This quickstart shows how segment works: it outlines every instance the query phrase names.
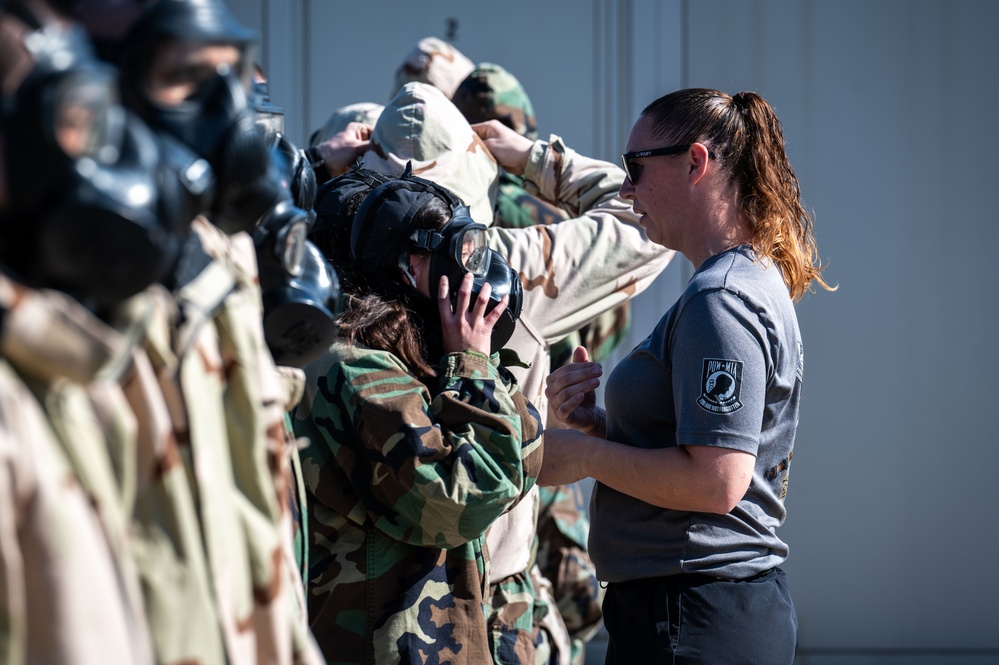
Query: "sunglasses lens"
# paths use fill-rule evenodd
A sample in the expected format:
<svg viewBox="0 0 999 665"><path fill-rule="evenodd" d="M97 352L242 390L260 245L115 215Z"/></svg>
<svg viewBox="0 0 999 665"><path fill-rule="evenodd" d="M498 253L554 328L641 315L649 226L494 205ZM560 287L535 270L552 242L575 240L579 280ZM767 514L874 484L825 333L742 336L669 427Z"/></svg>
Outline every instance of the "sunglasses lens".
<svg viewBox="0 0 999 665"><path fill-rule="evenodd" d="M627 156L622 154L621 159L622 167L627 177L634 186L638 175L638 165Z"/></svg>
<svg viewBox="0 0 999 665"><path fill-rule="evenodd" d="M626 172L632 185L636 185L641 173L642 166L630 158L627 162Z"/></svg>

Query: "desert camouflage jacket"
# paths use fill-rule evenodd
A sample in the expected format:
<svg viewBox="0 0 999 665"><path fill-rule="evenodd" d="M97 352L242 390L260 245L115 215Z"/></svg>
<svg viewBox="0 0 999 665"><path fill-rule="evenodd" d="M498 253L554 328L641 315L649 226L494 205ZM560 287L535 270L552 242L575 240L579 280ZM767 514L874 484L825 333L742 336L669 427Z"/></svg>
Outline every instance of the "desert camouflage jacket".
<svg viewBox="0 0 999 665"><path fill-rule="evenodd" d="M121 337L78 303L60 292L28 290L0 276L0 305L5 311L0 329L0 489L0 664L11 665L26 663L107 664L152 663L152 652L129 535L128 516L131 493L127 480L132 452L129 428L106 427L104 415L126 406L118 385L107 376L128 359L129 347Z"/></svg>
<svg viewBox="0 0 999 665"><path fill-rule="evenodd" d="M307 368L306 396L296 411L295 431L313 442L302 454L303 472L309 492L310 575L309 608L313 631L330 663L444 663L476 665L489 662L483 601L488 582L488 556L484 551L484 532L491 523L532 488L541 462L540 418L498 360L473 352L447 354L442 360L440 383L433 390L422 383L391 353L336 342L329 353Z"/></svg>
<svg viewBox="0 0 999 665"><path fill-rule="evenodd" d="M168 330L169 348L159 348L159 367L165 392L170 393L176 437L183 442L181 457L192 480L228 663L267 663L278 665L321 662L319 651L295 610L295 593L289 585L297 580L291 545L290 484L283 416L288 406L288 392L263 340L262 309L252 240L244 233L228 237L201 217L192 225L209 263L175 290L176 310Z"/></svg>

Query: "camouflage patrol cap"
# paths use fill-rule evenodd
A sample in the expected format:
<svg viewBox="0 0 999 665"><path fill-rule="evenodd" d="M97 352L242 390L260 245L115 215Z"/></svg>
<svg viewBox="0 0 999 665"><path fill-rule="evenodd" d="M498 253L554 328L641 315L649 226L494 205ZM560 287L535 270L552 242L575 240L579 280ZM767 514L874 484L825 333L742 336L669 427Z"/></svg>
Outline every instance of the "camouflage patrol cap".
<svg viewBox="0 0 999 665"><path fill-rule="evenodd" d="M452 101L471 124L496 119L520 134L532 140L537 139L537 129L533 107L526 92L518 80L509 72L501 66L490 63L482 63L464 79L455 92Z"/></svg>
<svg viewBox="0 0 999 665"><path fill-rule="evenodd" d="M428 37L419 41L410 51L395 72L393 95L407 83L416 81L432 85L440 90L450 99L461 81L474 69L474 63L452 45L436 37Z"/></svg>

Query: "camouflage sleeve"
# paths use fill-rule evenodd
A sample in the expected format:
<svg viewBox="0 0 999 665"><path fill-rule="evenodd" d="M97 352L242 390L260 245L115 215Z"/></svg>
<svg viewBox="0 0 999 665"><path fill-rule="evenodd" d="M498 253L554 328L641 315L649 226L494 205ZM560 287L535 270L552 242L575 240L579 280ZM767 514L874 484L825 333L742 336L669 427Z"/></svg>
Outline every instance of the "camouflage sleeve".
<svg viewBox="0 0 999 665"><path fill-rule="evenodd" d="M520 228L533 226L539 224L553 224L567 219L567 213L545 200L526 191L523 186L523 178L501 170L500 174L496 202L496 211L493 224L505 228Z"/></svg>
<svg viewBox="0 0 999 665"><path fill-rule="evenodd" d="M501 253L519 273L524 287L524 301L520 320L534 327L533 334L552 344L647 288L673 257L674 252L649 241L637 223L638 219L630 204L616 195L625 175L612 164L578 155L555 138L550 142L536 142L531 152L526 172L525 189L579 216L556 224L514 229L490 228L490 246Z"/></svg>
<svg viewBox="0 0 999 665"><path fill-rule="evenodd" d="M624 222L637 226L637 218L628 201L620 198L618 193L625 176L624 172L617 166L608 162L586 157L567 147L559 137L552 135L549 141L536 140L530 152L524 175L524 187L530 193L551 202L574 216L580 216L592 211L605 210L613 213L624 212L617 217Z"/></svg>
<svg viewBox="0 0 999 665"><path fill-rule="evenodd" d="M503 365L501 356L510 350L503 350L490 358L490 362L497 370L503 383L510 395L520 419L522 444L521 457L525 480L521 492L508 509L520 502L535 485L537 477L541 469L543 449L543 427L539 412L523 393L514 375Z"/></svg>
<svg viewBox="0 0 999 665"><path fill-rule="evenodd" d="M552 592L565 625L573 639L590 639L600 621L603 593L596 575L595 567L587 552L589 521L582 489L578 483L570 485L540 488L540 506L537 531L537 563L541 572L552 584Z"/></svg>
<svg viewBox="0 0 999 665"><path fill-rule="evenodd" d="M540 442L534 430L524 437L523 397L510 390L498 367L483 355L471 352L449 354L443 359L439 391L433 396L393 354L357 349L341 362L332 363L327 373L318 378L318 390L306 420L312 424L299 430L313 440L307 452L312 464L339 467L359 502L345 517L360 524L369 523L389 537L405 543L444 548L456 547L481 536L489 525L532 486L540 457ZM318 501L328 496L331 505L339 500L337 488L315 488Z"/></svg>
<svg viewBox="0 0 999 665"><path fill-rule="evenodd" d="M96 502L86 493L40 404L6 361L0 358L0 664L17 665L24 663L55 663L74 665L151 663L146 636L123 585L125 574L109 545L108 533L103 529Z"/></svg>

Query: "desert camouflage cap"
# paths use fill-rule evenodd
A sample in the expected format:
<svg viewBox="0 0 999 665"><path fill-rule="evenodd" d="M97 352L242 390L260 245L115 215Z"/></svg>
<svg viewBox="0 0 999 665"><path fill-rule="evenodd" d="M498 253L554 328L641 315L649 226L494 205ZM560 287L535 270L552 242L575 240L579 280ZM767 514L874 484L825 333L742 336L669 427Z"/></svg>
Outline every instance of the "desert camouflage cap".
<svg viewBox="0 0 999 665"><path fill-rule="evenodd" d="M447 98L451 98L460 82L474 69L474 63L451 44L436 37L428 37L419 41L409 52L395 72L393 95L407 83L416 81L430 84L442 91Z"/></svg>
<svg viewBox="0 0 999 665"><path fill-rule="evenodd" d="M405 85L386 106L374 128L369 149L363 156L362 166L382 173L399 174L411 161L413 174L432 181L451 191L468 206L475 221L488 226L493 222L493 207L496 197L498 178L498 165L488 149L454 105L440 90L428 84L412 82Z"/></svg>
<svg viewBox="0 0 999 665"><path fill-rule="evenodd" d="M464 79L455 92L452 100L470 123L482 122L491 119L496 119L531 140L537 139L537 130L534 110L528 95L516 77L499 65L483 62Z"/></svg>

